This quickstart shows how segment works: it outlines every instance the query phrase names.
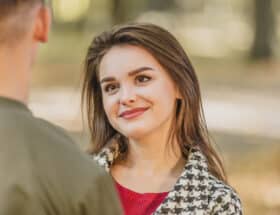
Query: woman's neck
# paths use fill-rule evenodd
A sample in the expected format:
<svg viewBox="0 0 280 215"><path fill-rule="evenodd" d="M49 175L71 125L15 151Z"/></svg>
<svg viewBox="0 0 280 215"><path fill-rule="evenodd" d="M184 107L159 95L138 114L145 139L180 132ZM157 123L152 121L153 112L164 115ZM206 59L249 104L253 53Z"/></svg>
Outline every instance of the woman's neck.
<svg viewBox="0 0 280 215"><path fill-rule="evenodd" d="M182 156L181 155L179 147L176 141L169 142L155 138L146 139L141 141L134 140L130 140L129 143L127 158L125 163L130 167L139 170L137 171L145 172L150 171L150 173L172 174L174 172L171 170L176 170L176 167Z"/></svg>
<svg viewBox="0 0 280 215"><path fill-rule="evenodd" d="M186 162L180 152L178 144L174 141L169 143L160 141L142 142L144 141L139 142L134 140L130 140L128 151L126 159L114 165L111 170L112 175L115 180L124 186L134 191L142 193L150 193L167 192L171 190L181 174Z"/></svg>

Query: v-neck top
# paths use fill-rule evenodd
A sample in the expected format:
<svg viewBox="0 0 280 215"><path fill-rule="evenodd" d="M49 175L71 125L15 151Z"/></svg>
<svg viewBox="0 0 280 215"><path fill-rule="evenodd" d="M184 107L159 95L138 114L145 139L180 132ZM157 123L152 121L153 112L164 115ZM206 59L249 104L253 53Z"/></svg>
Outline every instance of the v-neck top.
<svg viewBox="0 0 280 215"><path fill-rule="evenodd" d="M124 212L125 215L149 215L155 212L156 210L163 201L168 194L168 192L158 193L139 193L131 190L123 186L117 182L115 180L115 185L119 195L120 199Z"/></svg>

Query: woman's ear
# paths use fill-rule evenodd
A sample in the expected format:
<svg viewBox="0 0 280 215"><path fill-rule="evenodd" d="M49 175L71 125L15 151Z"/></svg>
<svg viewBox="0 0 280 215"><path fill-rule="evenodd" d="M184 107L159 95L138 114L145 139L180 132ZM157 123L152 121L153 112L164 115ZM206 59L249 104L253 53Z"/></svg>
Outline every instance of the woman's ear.
<svg viewBox="0 0 280 215"><path fill-rule="evenodd" d="M40 6L36 12L35 16L34 29L34 38L36 41L43 42L47 42L49 34L51 22L51 15L50 10L49 8L44 6Z"/></svg>

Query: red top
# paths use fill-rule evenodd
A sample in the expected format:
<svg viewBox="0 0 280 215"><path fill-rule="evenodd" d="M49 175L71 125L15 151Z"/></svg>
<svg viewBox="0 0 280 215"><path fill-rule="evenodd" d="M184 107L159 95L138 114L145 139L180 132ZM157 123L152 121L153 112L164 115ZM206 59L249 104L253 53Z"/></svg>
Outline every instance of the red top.
<svg viewBox="0 0 280 215"><path fill-rule="evenodd" d="M123 214L128 215L149 215L156 211L156 210L163 201L167 195L168 193L169 192L157 193L138 193L128 189L119 184L119 183L115 182L118 193L125 213Z"/></svg>

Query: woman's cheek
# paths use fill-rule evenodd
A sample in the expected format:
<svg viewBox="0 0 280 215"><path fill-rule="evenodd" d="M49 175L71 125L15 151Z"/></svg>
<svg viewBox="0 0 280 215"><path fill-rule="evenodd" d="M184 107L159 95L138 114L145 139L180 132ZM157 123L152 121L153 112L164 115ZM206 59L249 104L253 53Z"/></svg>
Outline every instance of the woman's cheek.
<svg viewBox="0 0 280 215"><path fill-rule="evenodd" d="M113 117L115 117L113 116L117 114L117 108L118 108L117 106L118 102L117 104L117 100L116 98L112 96L113 97L107 97L109 96L105 97L103 103L104 109L107 115L107 117L111 118Z"/></svg>

